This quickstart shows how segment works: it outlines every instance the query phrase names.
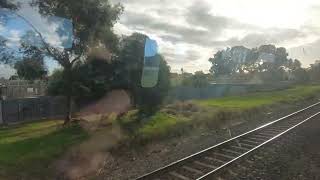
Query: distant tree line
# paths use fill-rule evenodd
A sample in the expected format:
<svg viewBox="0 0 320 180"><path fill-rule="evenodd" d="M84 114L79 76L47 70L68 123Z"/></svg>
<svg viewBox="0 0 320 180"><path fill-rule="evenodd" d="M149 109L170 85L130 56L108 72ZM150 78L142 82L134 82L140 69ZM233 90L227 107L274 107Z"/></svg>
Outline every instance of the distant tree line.
<svg viewBox="0 0 320 180"><path fill-rule="evenodd" d="M243 46L237 46L223 50L218 51L213 57L209 59L212 65L210 71L216 79L223 77L240 80L251 81L249 80L256 81L270 82L279 81L286 81L286 80L302 82L310 80L312 72L316 68L313 66L309 69L302 68L300 60L288 58L288 54L285 48L281 47L277 47L273 45L262 45L261 47L249 49Z"/></svg>

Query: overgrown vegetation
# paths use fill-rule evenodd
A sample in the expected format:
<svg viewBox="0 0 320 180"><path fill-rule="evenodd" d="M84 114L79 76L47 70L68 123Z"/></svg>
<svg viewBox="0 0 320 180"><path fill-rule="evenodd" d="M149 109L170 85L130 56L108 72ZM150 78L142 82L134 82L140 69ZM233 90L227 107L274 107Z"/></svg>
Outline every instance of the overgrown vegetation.
<svg viewBox="0 0 320 180"><path fill-rule="evenodd" d="M12 179L24 177L26 179L35 179L37 178L42 179L46 176L49 180L52 175L50 169L50 164L65 152L67 148L72 145L80 143L88 137L88 134L78 125L71 125L68 127L62 127L62 121L48 121L44 122L37 122L24 124L14 127L6 127L0 128L0 179L3 178L7 179L12 178Z"/></svg>
<svg viewBox="0 0 320 180"><path fill-rule="evenodd" d="M123 127L132 127L129 132L131 140L144 143L149 141L174 135L184 134L194 130L200 127L209 127L218 129L224 126L229 126L234 120L238 120L247 116L253 112L257 113L260 108L277 104L278 103L288 103L314 97L320 92L320 85L307 85L305 86L297 86L289 89L266 92L259 92L241 96L232 96L214 99L204 100L199 100L184 102L179 102L165 106L156 114L150 117L140 117L138 111L131 111L124 116L119 120Z"/></svg>

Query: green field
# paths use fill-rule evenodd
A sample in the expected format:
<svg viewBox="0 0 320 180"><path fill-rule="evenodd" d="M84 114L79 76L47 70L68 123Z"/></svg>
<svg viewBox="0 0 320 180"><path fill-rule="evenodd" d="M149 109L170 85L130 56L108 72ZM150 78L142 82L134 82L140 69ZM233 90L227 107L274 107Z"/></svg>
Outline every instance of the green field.
<svg viewBox="0 0 320 180"><path fill-rule="evenodd" d="M254 108L258 108L264 106L271 106L278 103L288 103L312 97L320 93L320 86L307 85L309 86L297 86L290 89L266 92L261 92L240 96L232 96L214 99L200 100L195 100L190 102L189 105L193 103L193 106L199 106L198 110L189 112L188 108L182 108L182 112L175 112L176 115L166 114L165 112L157 113L149 119L149 121L141 127L138 131L138 136L147 139L151 139L155 137L161 137L171 133L173 131L179 131L179 128L188 123L190 124L203 123L203 121L212 121L209 123L215 124L218 126L222 124L220 116L224 113L224 117L235 112L237 113ZM183 114L187 111L187 115ZM169 106L164 108L170 108Z"/></svg>
<svg viewBox="0 0 320 180"><path fill-rule="evenodd" d="M4 178L7 179L20 179L24 177L23 179L28 179L37 177L41 179L44 177L50 177L49 165L57 158L61 156L67 149L71 145L79 143L87 138L88 135L85 132L79 125L72 125L68 127L61 127L62 121L46 121L44 122L35 122L7 128L6 127L0 128L0 179Z"/></svg>
<svg viewBox="0 0 320 180"><path fill-rule="evenodd" d="M309 97L313 96L320 93L320 86L314 86L310 85L308 86L299 86L292 88L284 90L273 91L269 92L262 92L256 93L240 96L232 96L214 99L209 99L207 100L195 101L199 104L205 106L225 108L233 108L244 109L253 108L266 105L270 105L275 103L284 102L290 102L295 101Z"/></svg>

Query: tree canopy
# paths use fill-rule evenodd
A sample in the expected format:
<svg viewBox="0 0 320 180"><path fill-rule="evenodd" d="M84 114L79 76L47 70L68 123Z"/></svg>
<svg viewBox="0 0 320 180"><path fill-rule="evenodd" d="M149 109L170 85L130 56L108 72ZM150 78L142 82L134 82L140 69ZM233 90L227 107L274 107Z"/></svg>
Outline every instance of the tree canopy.
<svg viewBox="0 0 320 180"><path fill-rule="evenodd" d="M163 56L159 54L155 55L160 59L158 79L156 86L149 88L142 87L141 82L144 65L144 46L146 35L136 33L134 34L123 38L120 43L119 51L115 57L111 59L106 59L105 56L100 56L97 54L89 55L88 59L84 62L79 63L75 65L72 71L73 79L73 89L78 89L74 93L75 100L81 104L83 103L87 103L93 100L98 99L111 89L122 88L126 89L131 94L132 100L132 104L141 109L147 113L153 112L162 102L168 93L170 85L170 68L167 64ZM49 80L49 93L55 96L64 92L60 90L65 88L66 81L63 78L63 71L56 71Z"/></svg>
<svg viewBox="0 0 320 180"><path fill-rule="evenodd" d="M209 79L208 75L202 72L203 71L198 71L193 74L189 76L184 76L184 74L182 74L183 78L182 83L183 86L189 86L197 88L201 88L205 87L209 85Z"/></svg>
<svg viewBox="0 0 320 180"><path fill-rule="evenodd" d="M57 47L48 42L44 36L46 32L42 32L38 27L34 25L27 19L21 15L12 11L13 14L26 22L32 29L33 33L26 34L29 36L33 36L33 39L39 39L42 44L24 43L23 44L20 52L27 56L31 56L36 51L40 52L45 56L51 57L51 59L57 61L63 68L63 76L66 83L66 95L68 99L69 115L65 118L67 123L70 119L70 113L72 96L75 91L72 86L73 80L72 70L75 64L76 64L80 61L85 60L92 49L96 47L106 47L110 50L116 51L118 42L117 36L112 32L113 25L115 24L123 10L123 7L119 4L113 5L107 0L57 0L33 0L30 5L37 8L39 10L39 14L45 18L49 19L54 17L68 19L72 24L72 42L70 47ZM6 1L1 1L1 6L9 7L9 3ZM7 60L11 61L8 57Z"/></svg>
<svg viewBox="0 0 320 180"><path fill-rule="evenodd" d="M31 80L43 79L47 74L47 70L44 64L44 63L43 59L26 58L21 61L17 61L14 66L20 79Z"/></svg>
<svg viewBox="0 0 320 180"><path fill-rule="evenodd" d="M288 58L288 54L285 48L281 47L277 47L273 45L262 45L261 47L255 48L250 49L243 46L237 46L223 50L219 51L211 58L209 60L212 64L210 72L217 77L222 76L237 76L237 74L243 75L247 75L247 78L253 78L253 76L257 76L261 79L266 81L283 80L288 79L286 72L291 72L296 71L301 68L301 64L299 60L295 59L295 60Z"/></svg>

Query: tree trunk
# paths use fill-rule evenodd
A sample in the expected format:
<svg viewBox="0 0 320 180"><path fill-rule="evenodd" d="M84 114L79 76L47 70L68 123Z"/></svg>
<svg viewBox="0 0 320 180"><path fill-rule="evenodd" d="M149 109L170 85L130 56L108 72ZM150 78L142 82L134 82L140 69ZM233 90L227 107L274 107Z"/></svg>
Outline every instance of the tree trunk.
<svg viewBox="0 0 320 180"><path fill-rule="evenodd" d="M66 116L64 120L64 125L69 124L71 122L72 116L71 117L72 113L72 99L70 95L67 95L67 105Z"/></svg>
<svg viewBox="0 0 320 180"><path fill-rule="evenodd" d="M64 67L64 76L66 83L66 94L67 104L66 116L64 120L64 123L65 125L70 123L72 118L72 91L73 93L72 86L72 74L71 65L69 66Z"/></svg>

